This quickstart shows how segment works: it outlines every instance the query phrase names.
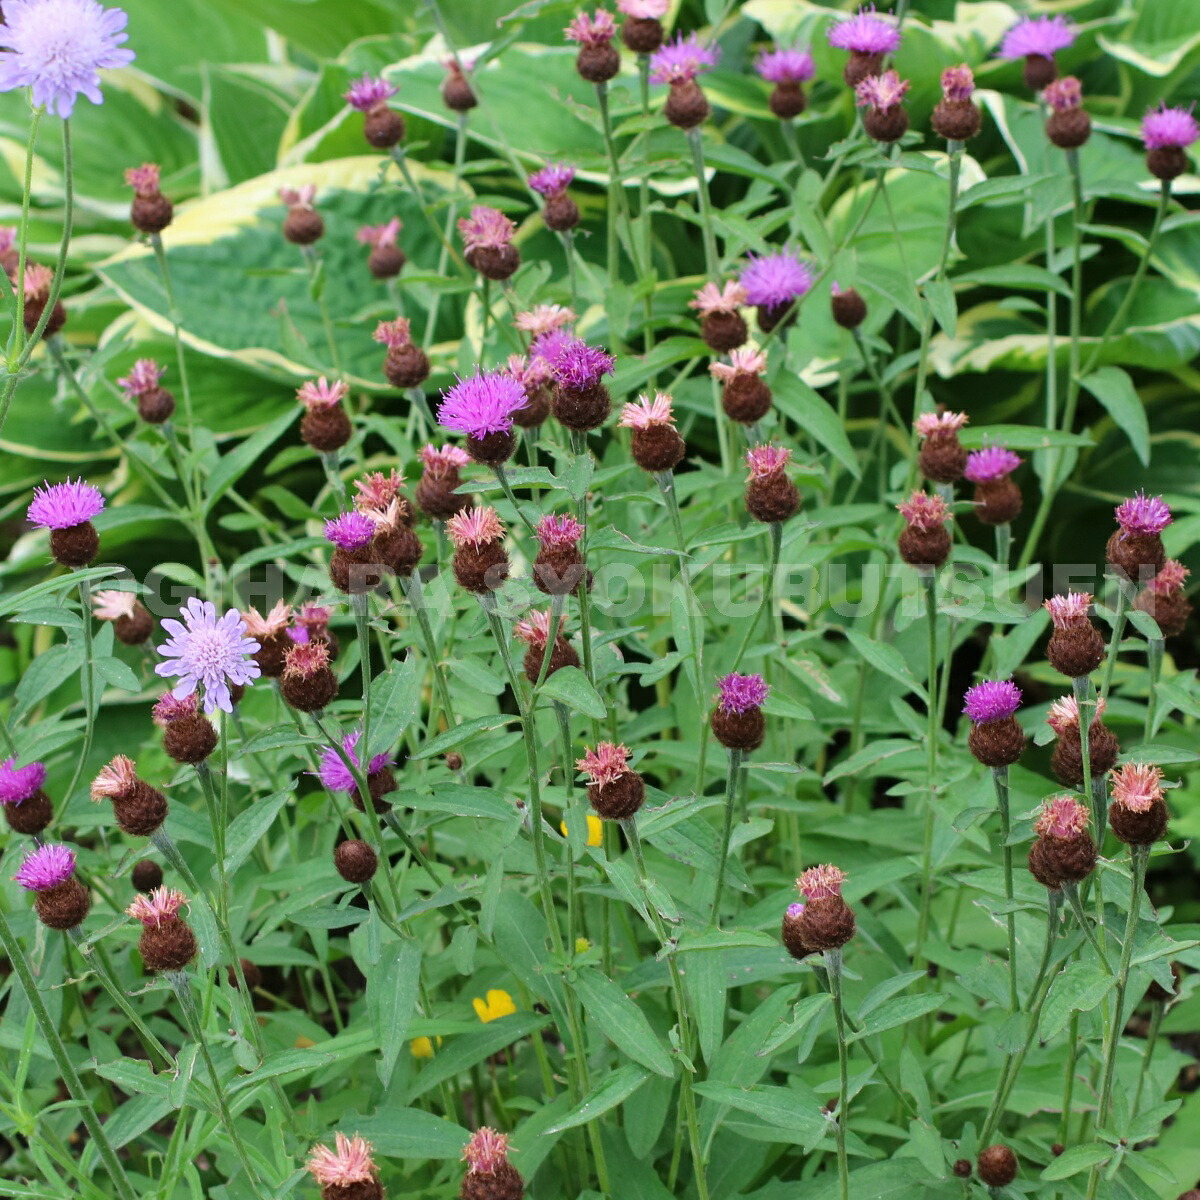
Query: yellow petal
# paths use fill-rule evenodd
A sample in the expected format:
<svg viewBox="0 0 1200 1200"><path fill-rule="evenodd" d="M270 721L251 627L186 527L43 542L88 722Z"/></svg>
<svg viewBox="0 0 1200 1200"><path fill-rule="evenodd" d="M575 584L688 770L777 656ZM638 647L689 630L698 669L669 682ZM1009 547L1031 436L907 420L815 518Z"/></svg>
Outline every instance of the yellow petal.
<svg viewBox="0 0 1200 1200"><path fill-rule="evenodd" d="M590 847L600 847L603 843L603 826L600 818L592 814L587 814L587 821L588 830L587 845Z"/></svg>

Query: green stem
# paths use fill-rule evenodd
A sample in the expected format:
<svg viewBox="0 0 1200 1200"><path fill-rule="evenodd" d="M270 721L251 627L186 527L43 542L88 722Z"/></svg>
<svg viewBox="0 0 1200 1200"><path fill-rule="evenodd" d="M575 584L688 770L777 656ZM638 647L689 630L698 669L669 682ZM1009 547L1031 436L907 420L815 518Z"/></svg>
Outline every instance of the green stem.
<svg viewBox="0 0 1200 1200"><path fill-rule="evenodd" d="M783 528L781 522L771 522L770 527L770 548L767 572L764 582L762 598L744 634L731 670L736 672L741 664L750 642L764 612L770 610L775 575L779 563Z"/></svg>
<svg viewBox="0 0 1200 1200"><path fill-rule="evenodd" d="M81 671L82 693L86 724L84 743L65 796L67 800L74 794L75 788L86 765L93 739L95 718L94 705L94 682L92 612L90 586L87 580L81 577L77 582L80 601L83 656Z"/></svg>
<svg viewBox="0 0 1200 1200"><path fill-rule="evenodd" d="M842 950L825 951L824 956L833 1003L838 1046L839 1074L839 1098L836 1127L836 1141L840 1194L841 1200L849 1200L849 1175L846 1142L849 1097L848 1078L848 1055L846 1037L846 1021L843 996L842 961Z"/></svg>
<svg viewBox="0 0 1200 1200"><path fill-rule="evenodd" d="M1010 1013L1015 1014L1020 1009L1017 986L1017 950L1014 903L1013 850L1009 843L1011 827L1008 766L992 768L992 773L1000 818L1005 894L1008 909L1006 916L1008 947Z"/></svg>
<svg viewBox="0 0 1200 1200"><path fill-rule="evenodd" d="M710 916L710 923L716 927L719 923L720 904L723 893L732 829L735 800L739 772L741 768L742 750L728 749L728 764L721 849L718 856L718 868L713 901Z"/></svg>
<svg viewBox="0 0 1200 1200"><path fill-rule="evenodd" d="M996 541L995 559L997 566L1007 572L1009 566L1011 554L1011 525L1006 522L995 527Z"/></svg>
<svg viewBox="0 0 1200 1200"><path fill-rule="evenodd" d="M419 570L415 570L401 578L401 585L415 615L425 646L425 652L430 661L436 688L440 696L448 727L452 727L457 723L444 670L436 652L436 644L425 603Z"/></svg>
<svg viewBox="0 0 1200 1200"><path fill-rule="evenodd" d="M121 1200L135 1200L135 1193L99 1119L38 989L19 942L12 930L4 911L0 907L0 941L54 1059L66 1089L78 1107L80 1115Z"/></svg>
<svg viewBox="0 0 1200 1200"><path fill-rule="evenodd" d="M679 505L674 483L674 471L655 472L654 477L669 513L680 556L680 568L684 570L684 559L688 557L687 545L683 530Z"/></svg>
<svg viewBox="0 0 1200 1200"><path fill-rule="evenodd" d="M927 748L928 794L924 828L921 867L921 891L916 940L913 957L915 971L924 966L924 946L930 920L933 884L932 871L932 846L936 811L938 748L938 706L936 700L938 672L937 603L937 578L935 570L922 570L921 579L925 588L928 632L927 729Z"/></svg>
<svg viewBox="0 0 1200 1200"><path fill-rule="evenodd" d="M181 330L181 321L182 315L177 305L167 258L160 233L150 234L150 241L162 279L168 304L168 318L172 324L176 355L188 432L189 440L193 437L194 419L190 385Z"/></svg>
<svg viewBox="0 0 1200 1200"><path fill-rule="evenodd" d="M319 253L314 246L302 246L301 249L309 270L309 279L310 293L317 301L332 370L338 375L341 371L340 360L331 316L326 296L325 281L322 277L322 261Z"/></svg>
<svg viewBox="0 0 1200 1200"><path fill-rule="evenodd" d="M492 468L505 495L518 517L524 525L529 533L536 537L537 533L536 526L528 517L518 503L507 476L506 470L503 464L496 464Z"/></svg>
<svg viewBox="0 0 1200 1200"><path fill-rule="evenodd" d="M1149 1028L1147 1034L1142 1066L1138 1073L1138 1078L1130 1113L1131 1122L1136 1120L1138 1113L1146 1079L1149 1073L1167 1002L1155 999L1152 1003Z"/></svg>
<svg viewBox="0 0 1200 1200"><path fill-rule="evenodd" d="M628 239L628 252L636 273L641 274L627 198L620 177L621 171L613 133L607 83L597 83L595 87L604 140L610 164L609 204L624 221ZM612 282L618 282L613 275Z"/></svg>
<svg viewBox="0 0 1200 1200"><path fill-rule="evenodd" d="M370 738L370 694L371 678L369 612L369 594L363 590L351 594L351 599L359 648L362 700L362 762L369 763L372 753ZM364 792L364 807L370 803L368 794Z"/></svg>
<svg viewBox="0 0 1200 1200"><path fill-rule="evenodd" d="M1149 743L1154 735L1157 701L1157 686L1160 676L1165 644L1161 638L1150 638L1147 643L1148 692L1143 741Z"/></svg>
<svg viewBox="0 0 1200 1200"><path fill-rule="evenodd" d="M459 192L465 156L468 113L460 112L457 120L453 177L453 190L448 208L445 228L441 241L437 270L439 277L446 274L449 256L450 240L454 230L457 215ZM443 293L439 290L434 292L428 313L423 343L424 348L428 350L434 338L437 318Z"/></svg>
<svg viewBox="0 0 1200 1200"><path fill-rule="evenodd" d="M1125 580L1117 577L1118 594L1112 632L1104 672L1103 685L1099 696L1107 700L1113 678L1121 640L1123 636L1128 614L1130 600L1129 587Z"/></svg>

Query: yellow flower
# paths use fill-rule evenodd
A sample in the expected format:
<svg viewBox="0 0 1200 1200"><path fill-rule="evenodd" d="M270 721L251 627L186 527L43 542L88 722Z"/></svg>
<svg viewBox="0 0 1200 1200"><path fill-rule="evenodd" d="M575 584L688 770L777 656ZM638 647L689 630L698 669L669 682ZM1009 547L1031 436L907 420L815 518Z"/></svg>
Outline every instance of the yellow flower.
<svg viewBox="0 0 1200 1200"><path fill-rule="evenodd" d="M515 1013L516 1007L510 994L501 989L488 989L485 999L476 996L472 1002L475 1011L481 1022L487 1023L493 1020Z"/></svg>
<svg viewBox="0 0 1200 1200"><path fill-rule="evenodd" d="M590 950L591 944L587 938L583 937L577 937L575 943L575 953L580 955L585 953Z"/></svg>
<svg viewBox="0 0 1200 1200"><path fill-rule="evenodd" d="M600 818L592 814L587 814L587 847L600 847L603 843L603 826ZM568 837L568 830L565 820L560 825L560 829L564 837Z"/></svg>
<svg viewBox="0 0 1200 1200"><path fill-rule="evenodd" d="M434 1057L434 1046L432 1040L427 1036L419 1036L410 1042L410 1052L414 1058L427 1059ZM437 1041L440 1047L442 1040L439 1036Z"/></svg>

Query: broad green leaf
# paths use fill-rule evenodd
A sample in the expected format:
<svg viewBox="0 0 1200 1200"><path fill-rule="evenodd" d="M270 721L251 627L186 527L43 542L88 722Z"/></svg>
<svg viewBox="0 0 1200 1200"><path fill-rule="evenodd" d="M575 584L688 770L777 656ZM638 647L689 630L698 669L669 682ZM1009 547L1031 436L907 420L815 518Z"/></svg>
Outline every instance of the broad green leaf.
<svg viewBox="0 0 1200 1200"><path fill-rule="evenodd" d="M579 667L564 667L547 677L540 690L541 694L559 702L574 710L594 719L603 719L606 712L605 704Z"/></svg>
<svg viewBox="0 0 1200 1200"><path fill-rule="evenodd" d="M1071 963L1055 978L1041 1013L1038 1032L1041 1039L1047 1040L1063 1030L1073 1013L1093 1011L1117 984L1115 978L1098 963L1089 959L1081 959Z"/></svg>
<svg viewBox="0 0 1200 1200"><path fill-rule="evenodd" d="M368 1006L379 1042L380 1054L377 1070L384 1089L388 1087L411 1020L417 1008L421 968L421 947L415 940L385 945L379 960L367 974Z"/></svg>
<svg viewBox="0 0 1200 1200"><path fill-rule="evenodd" d="M460 1126L422 1109L384 1106L370 1116L345 1120L361 1135L369 1140L380 1155L391 1158L419 1160L427 1159L446 1160L459 1160L470 1135Z"/></svg>
<svg viewBox="0 0 1200 1200"><path fill-rule="evenodd" d="M1103 367L1082 379L1081 385L1102 404L1119 428L1124 431L1142 464L1148 467L1150 460L1150 431L1145 409L1128 373L1119 367Z"/></svg>
<svg viewBox="0 0 1200 1200"><path fill-rule="evenodd" d="M723 1083L709 1081L696 1083L695 1089L698 1094L722 1104L753 1115L784 1133L780 1140L798 1144L806 1144L820 1138L827 1129L831 1130L816 1098L786 1087L762 1086L743 1088Z"/></svg>
<svg viewBox="0 0 1200 1200"><path fill-rule="evenodd" d="M674 1077L674 1064L639 1007L618 985L593 968L582 968L576 973L573 985L588 1015L617 1047L634 1059L656 1073L666 1077Z"/></svg>
<svg viewBox="0 0 1200 1200"><path fill-rule="evenodd" d="M945 998L939 994L896 997L874 1008L861 1023L861 1028L850 1036L851 1041L903 1025L938 1009Z"/></svg>
<svg viewBox="0 0 1200 1200"><path fill-rule="evenodd" d="M232 876L252 852L254 848L270 828L279 812L293 795L293 790L289 786L265 798L256 800L233 820L226 833L226 846L225 873Z"/></svg>
<svg viewBox="0 0 1200 1200"><path fill-rule="evenodd" d="M860 473L857 458L835 410L813 389L796 375L788 371L781 371L772 382L775 403L802 431L811 435L857 478Z"/></svg>
<svg viewBox="0 0 1200 1200"><path fill-rule="evenodd" d="M556 1122L548 1132L559 1132L589 1123L621 1104L649 1079L650 1075L645 1069L632 1063L627 1063L601 1078L584 1099L564 1118Z"/></svg>

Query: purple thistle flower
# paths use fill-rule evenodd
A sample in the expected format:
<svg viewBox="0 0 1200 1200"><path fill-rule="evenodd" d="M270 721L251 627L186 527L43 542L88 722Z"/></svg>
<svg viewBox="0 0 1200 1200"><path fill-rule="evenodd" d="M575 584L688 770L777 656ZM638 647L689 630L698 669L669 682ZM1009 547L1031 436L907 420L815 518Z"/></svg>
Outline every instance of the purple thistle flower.
<svg viewBox="0 0 1200 1200"><path fill-rule="evenodd" d="M366 113L383 104L398 91L397 87L379 77L372 76L368 73L352 84L343 98L351 107L361 112Z"/></svg>
<svg viewBox="0 0 1200 1200"><path fill-rule="evenodd" d="M1057 79L1045 87L1043 94L1046 103L1057 112L1064 112L1079 108L1082 103L1082 88L1080 80L1072 75Z"/></svg>
<svg viewBox="0 0 1200 1200"><path fill-rule="evenodd" d="M125 67L134 60L134 52L120 46L126 39L127 14L119 8L106 9L94 0L8 0L0 33L0 47L10 52L0 55L0 92L29 86L34 104L68 119L80 93L97 105L102 103L98 69Z"/></svg>
<svg viewBox="0 0 1200 1200"><path fill-rule="evenodd" d="M1015 453L1001 445L990 445L969 454L964 472L964 478L973 483L991 482L1007 477L1024 461Z"/></svg>
<svg viewBox="0 0 1200 1200"><path fill-rule="evenodd" d="M76 863L75 851L62 844L45 844L26 855L13 879L25 889L38 892L46 891L62 885L72 877Z"/></svg>
<svg viewBox="0 0 1200 1200"><path fill-rule="evenodd" d="M552 364L562 350L576 339L574 334L567 329L556 328L542 333L533 338L530 348L529 356L532 364L535 359L542 359L548 364Z"/></svg>
<svg viewBox="0 0 1200 1200"><path fill-rule="evenodd" d="M806 907L804 903L794 902L787 906L786 915L790 920L798 920L803 914Z"/></svg>
<svg viewBox="0 0 1200 1200"><path fill-rule="evenodd" d="M576 167L561 163L548 163L545 167L529 176L528 182L531 189L544 197L555 195L565 191L575 179Z"/></svg>
<svg viewBox="0 0 1200 1200"><path fill-rule="evenodd" d="M557 348L553 358L548 359L556 382L568 392L586 392L599 385L603 376L614 373L616 359L601 348L590 347L581 338L571 338Z"/></svg>
<svg viewBox="0 0 1200 1200"><path fill-rule="evenodd" d="M984 681L968 689L965 694L963 711L973 723L977 724L1007 719L1014 715L1021 703L1022 692L1013 681Z"/></svg>
<svg viewBox="0 0 1200 1200"><path fill-rule="evenodd" d="M837 22L829 29L828 36L831 47L866 56L893 54L899 46L902 36L898 29L875 14L875 4L860 8L856 16Z"/></svg>
<svg viewBox="0 0 1200 1200"><path fill-rule="evenodd" d="M374 537L376 529L375 523L366 515L355 510L341 514L339 517L325 521L324 531L326 539L344 551L351 552L365 548Z"/></svg>
<svg viewBox="0 0 1200 1200"><path fill-rule="evenodd" d="M165 374L167 368L159 366L153 359L142 358L135 361L127 376L117 380L118 385L131 397L150 395L158 389L160 381Z"/></svg>
<svg viewBox="0 0 1200 1200"><path fill-rule="evenodd" d="M0 763L0 805L18 805L34 796L43 786L46 776L46 769L43 763L33 762L17 768L15 755Z"/></svg>
<svg viewBox="0 0 1200 1200"><path fill-rule="evenodd" d="M815 65L811 51L806 47L794 46L792 47L777 47L773 50L760 53L755 62L755 69L763 80L774 84L787 83L801 83L812 79L815 74Z"/></svg>
<svg viewBox="0 0 1200 1200"><path fill-rule="evenodd" d="M593 16L584 12L577 15L564 31L566 38L583 46L602 46L608 44L616 33L616 23L611 13L602 8L598 8Z"/></svg>
<svg viewBox="0 0 1200 1200"><path fill-rule="evenodd" d="M885 112L899 105L910 88L910 81L901 79L895 70L889 70L878 76L868 76L856 85L856 104L861 107L870 107L878 112Z"/></svg>
<svg viewBox="0 0 1200 1200"><path fill-rule="evenodd" d="M527 406L526 392L519 382L504 372L479 373L465 380L461 379L447 392L443 393L443 400L438 410L438 423L443 427L479 439L489 434L510 432L513 425L513 414Z"/></svg>
<svg viewBox="0 0 1200 1200"><path fill-rule="evenodd" d="M323 747L317 774L323 786L330 791L349 794L355 792L357 785L353 775L334 747ZM356 767L362 765L355 749L362 736L362 730L354 730L342 738L342 745L346 755ZM372 757L368 766L368 775L372 775L390 764L392 760L388 754L382 753Z"/></svg>
<svg viewBox="0 0 1200 1200"><path fill-rule="evenodd" d="M1139 493L1125 501L1115 509L1115 517L1124 535L1138 535L1145 536L1158 534L1173 521L1171 511L1161 497L1148 497L1143 493Z"/></svg>
<svg viewBox="0 0 1200 1200"><path fill-rule="evenodd" d="M1054 54L1073 45L1076 34L1074 26L1064 17L1057 15L1026 18L1021 20L1005 34L997 53L1000 58L1012 60L1033 56L1052 58Z"/></svg>
<svg viewBox="0 0 1200 1200"><path fill-rule="evenodd" d="M88 522L105 507L105 500L98 488L80 479L73 482L68 478L66 482L34 489L34 498L27 511L27 520L36 526L54 530L71 528Z"/></svg>
<svg viewBox="0 0 1200 1200"><path fill-rule="evenodd" d="M763 676L756 674L741 674L734 672L718 679L718 706L724 713L743 714L762 705L768 697L770 689Z"/></svg>
<svg viewBox="0 0 1200 1200"><path fill-rule="evenodd" d="M948 103L964 103L970 100L975 89L975 83L973 71L966 63L943 70L941 78L941 84L943 92L943 99Z"/></svg>
<svg viewBox="0 0 1200 1200"><path fill-rule="evenodd" d="M716 45L706 46L701 43L697 35L693 33L686 38L681 35L665 45L650 57L651 79L656 83L673 85L694 80L698 75L715 67L719 61L720 51Z"/></svg>
<svg viewBox="0 0 1200 1200"><path fill-rule="evenodd" d="M261 675L259 666L250 656L261 648L258 641L245 635L245 622L238 610L231 608L219 619L214 604L192 597L180 611L183 622L167 618L161 623L170 637L156 649L167 660L155 666L155 673L164 677L181 677L171 692L177 698L188 696L202 686L204 712L209 715L218 708L232 713L229 683L246 686Z"/></svg>
<svg viewBox="0 0 1200 1200"><path fill-rule="evenodd" d="M499 210L486 206L478 205L473 207L469 216L458 220L457 227L462 238L464 249L468 252L479 248L488 249L500 249L509 245L515 232L515 224Z"/></svg>
<svg viewBox="0 0 1200 1200"><path fill-rule="evenodd" d="M541 518L536 527L536 535L543 550L567 549L575 547L584 534L584 528L570 515L548 515Z"/></svg>
<svg viewBox="0 0 1200 1200"><path fill-rule="evenodd" d="M781 250L767 255L748 255L748 262L741 272L740 282L745 290L749 304L759 307L776 308L789 303L805 295L813 285L813 275L807 264L793 251L786 247Z"/></svg>
<svg viewBox="0 0 1200 1200"><path fill-rule="evenodd" d="M1142 121L1141 134L1146 149L1185 148L1200 140L1200 128L1190 108L1177 107L1169 109L1164 102L1159 109L1148 112Z"/></svg>

